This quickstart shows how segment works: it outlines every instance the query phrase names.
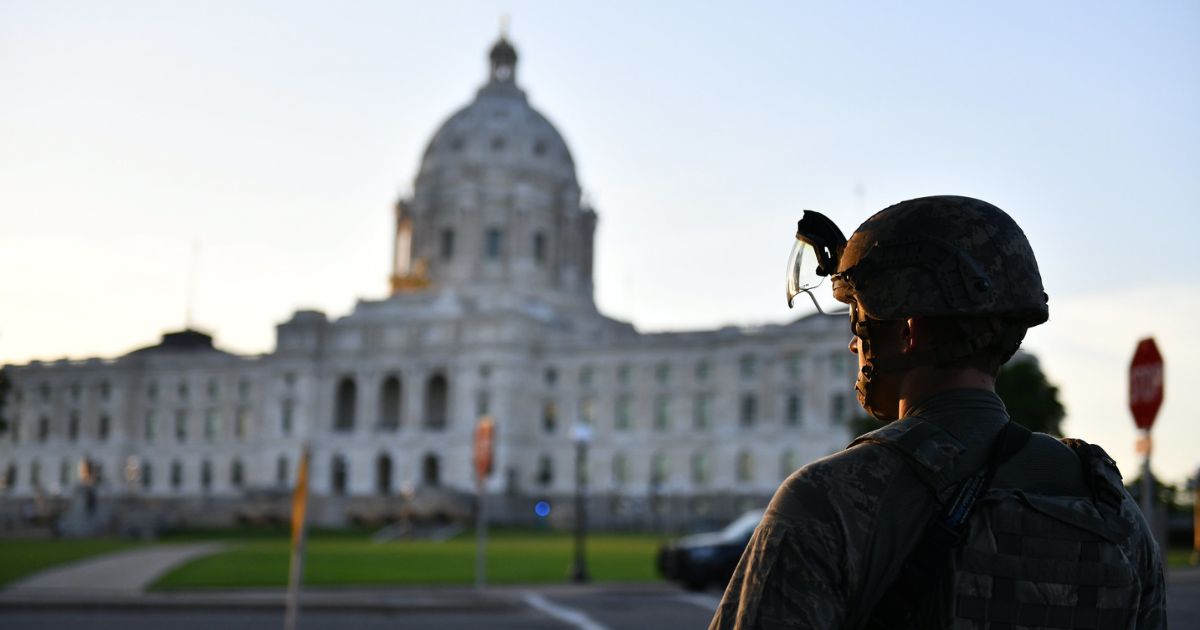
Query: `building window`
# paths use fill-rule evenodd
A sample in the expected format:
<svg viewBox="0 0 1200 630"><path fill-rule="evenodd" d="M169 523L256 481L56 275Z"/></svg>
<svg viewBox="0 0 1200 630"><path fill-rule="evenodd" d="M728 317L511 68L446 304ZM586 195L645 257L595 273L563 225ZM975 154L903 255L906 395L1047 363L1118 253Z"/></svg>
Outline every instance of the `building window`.
<svg viewBox="0 0 1200 630"><path fill-rule="evenodd" d="M209 400L217 400L219 396L219 385L216 379L210 379L207 383L206 389Z"/></svg>
<svg viewBox="0 0 1200 630"><path fill-rule="evenodd" d="M151 443L155 440L157 432L157 424L154 410L147 410L143 420L143 435L144 439L147 443Z"/></svg>
<svg viewBox="0 0 1200 630"><path fill-rule="evenodd" d="M382 382L380 393L380 413L379 424L381 429L388 430L395 430L400 426L402 405L402 387L400 379L397 375L390 375Z"/></svg>
<svg viewBox="0 0 1200 630"><path fill-rule="evenodd" d="M158 386L157 382L152 381L147 384L146 396L149 401L156 401L158 398Z"/></svg>
<svg viewBox="0 0 1200 630"><path fill-rule="evenodd" d="M476 417L482 417L488 415L490 412L490 396L488 391L484 390L476 391L475 404Z"/></svg>
<svg viewBox="0 0 1200 630"><path fill-rule="evenodd" d="M99 388L100 397L102 401L107 402L111 399L112 388L110 382L106 380L100 383Z"/></svg>
<svg viewBox="0 0 1200 630"><path fill-rule="evenodd" d="M80 431L80 416L78 411L71 411L69 415L68 424L68 439L73 442L78 439Z"/></svg>
<svg viewBox="0 0 1200 630"><path fill-rule="evenodd" d="M785 419L787 426L798 426L801 422L801 399L799 393L791 393L786 398Z"/></svg>
<svg viewBox="0 0 1200 630"><path fill-rule="evenodd" d="M41 488L41 469L40 462L35 459L30 464L30 486L36 490Z"/></svg>
<svg viewBox="0 0 1200 630"><path fill-rule="evenodd" d="M788 376L792 378L798 378L802 372L802 355L797 352L787 354L786 363Z"/></svg>
<svg viewBox="0 0 1200 630"><path fill-rule="evenodd" d="M544 454L539 457L536 478L536 482L543 487L550 486L553 482L554 473L553 472L553 461L549 455Z"/></svg>
<svg viewBox="0 0 1200 630"><path fill-rule="evenodd" d="M79 383L75 382L70 385L69 390L70 400L74 403L78 403L80 399L81 395L81 387Z"/></svg>
<svg viewBox="0 0 1200 630"><path fill-rule="evenodd" d="M68 460L63 460L60 465L59 472L59 484L64 492L71 486L71 479L72 463Z"/></svg>
<svg viewBox="0 0 1200 630"><path fill-rule="evenodd" d="M183 471L181 462L177 460L171 463L170 479L171 487L176 490L180 489L183 483Z"/></svg>
<svg viewBox="0 0 1200 630"><path fill-rule="evenodd" d="M18 471L15 463L9 463L6 469L3 481L3 489L7 492L11 492L14 490L18 480Z"/></svg>
<svg viewBox="0 0 1200 630"><path fill-rule="evenodd" d="M549 367L544 370L543 379L546 386L551 387L555 386L557 382L558 376L557 370L553 367Z"/></svg>
<svg viewBox="0 0 1200 630"><path fill-rule="evenodd" d="M423 484L432 487L437 487L440 483L440 463L438 457L434 454L428 453L423 457L422 470L422 476Z"/></svg>
<svg viewBox="0 0 1200 630"><path fill-rule="evenodd" d="M22 425L21 421L19 417L14 417L11 422L11 439L14 444L20 443L20 437Z"/></svg>
<svg viewBox="0 0 1200 630"><path fill-rule="evenodd" d="M294 402L290 399L284 399L281 404L281 424L280 428L283 435L287 436L292 433L294 422Z"/></svg>
<svg viewBox="0 0 1200 630"><path fill-rule="evenodd" d="M654 453L651 460L651 473L650 482L651 486L656 488L661 486L668 481L670 472L669 467L669 461L664 453Z"/></svg>
<svg viewBox="0 0 1200 630"><path fill-rule="evenodd" d="M249 399L250 393L250 382L246 379L239 379L237 386L237 393L239 400L245 401Z"/></svg>
<svg viewBox="0 0 1200 630"><path fill-rule="evenodd" d="M39 386L38 390L39 398L42 403L49 403L51 396L51 389L48 383L43 382Z"/></svg>
<svg viewBox="0 0 1200 630"><path fill-rule="evenodd" d="M758 366L758 360L756 356L752 354L745 354L739 358L739 373L742 379L750 379L757 376Z"/></svg>
<svg viewBox="0 0 1200 630"><path fill-rule="evenodd" d="M276 463L276 486L285 487L288 485L289 477L289 464L287 456L279 456Z"/></svg>
<svg viewBox="0 0 1200 630"><path fill-rule="evenodd" d="M707 431L712 425L712 396L709 394L699 394L694 398L693 417L694 428L699 431Z"/></svg>
<svg viewBox="0 0 1200 630"><path fill-rule="evenodd" d="M201 490L206 493L211 490L213 478L211 461L206 459L201 462Z"/></svg>
<svg viewBox="0 0 1200 630"><path fill-rule="evenodd" d="M579 407L579 418L583 425L593 426L595 423L595 399L590 396L580 398Z"/></svg>
<svg viewBox="0 0 1200 630"><path fill-rule="evenodd" d="M240 489L243 485L243 467L242 463L239 459L235 459L231 464L230 477L230 482L233 487Z"/></svg>
<svg viewBox="0 0 1200 630"><path fill-rule="evenodd" d="M757 397L753 394L743 394L741 398L739 420L742 427L751 427L756 423L757 417Z"/></svg>
<svg viewBox="0 0 1200 630"><path fill-rule="evenodd" d="M348 486L348 475L349 473L345 457L339 454L335 454L332 459L331 470L331 488L334 495L342 496L346 494Z"/></svg>
<svg viewBox="0 0 1200 630"><path fill-rule="evenodd" d="M612 475L614 485L619 486L625 484L628 480L629 474L628 465L628 461L625 455L621 453L614 454L612 465Z"/></svg>
<svg viewBox="0 0 1200 630"><path fill-rule="evenodd" d="M789 449L783 452L780 461L780 468L781 478L786 478L792 474L798 467L798 460L796 454L793 450Z"/></svg>
<svg viewBox="0 0 1200 630"><path fill-rule="evenodd" d="M283 381L286 388L291 389L294 387L296 380L296 376L294 372L286 372L283 376Z"/></svg>
<svg viewBox="0 0 1200 630"><path fill-rule="evenodd" d="M488 228L485 233L485 255L488 260L497 260L501 257L502 243L502 231L498 228Z"/></svg>
<svg viewBox="0 0 1200 630"><path fill-rule="evenodd" d="M439 430L446 428L448 417L448 386L446 377L440 373L436 373L428 379L426 388L425 411L425 427L431 429Z"/></svg>
<svg viewBox="0 0 1200 630"><path fill-rule="evenodd" d="M699 452L693 454L691 461L691 478L694 485L703 486L708 484L711 478L711 464L710 459L707 453Z"/></svg>
<svg viewBox="0 0 1200 630"><path fill-rule="evenodd" d="M452 259L454 254L455 235L453 230L449 229L445 229L441 231L440 240L440 246L439 253L442 260L448 261Z"/></svg>
<svg viewBox="0 0 1200 630"><path fill-rule="evenodd" d="M629 384L630 380L631 369L628 364L622 364L617 367L617 380L620 385L625 386Z"/></svg>
<svg viewBox="0 0 1200 630"><path fill-rule="evenodd" d="M711 363L707 360L701 360L695 364L695 379L699 382L707 382L711 374Z"/></svg>
<svg viewBox="0 0 1200 630"><path fill-rule="evenodd" d="M660 385L665 385L669 383L670 377L670 365L664 362L665 363L660 363L655 366L655 381Z"/></svg>
<svg viewBox="0 0 1200 630"><path fill-rule="evenodd" d="M545 400L542 406L542 426L544 432L549 434L555 432L557 427L557 409L554 400Z"/></svg>
<svg viewBox="0 0 1200 630"><path fill-rule="evenodd" d="M392 490L392 461L389 455L385 454L381 454L377 457L376 464L376 489L378 494L383 495L390 495Z"/></svg>
<svg viewBox="0 0 1200 630"><path fill-rule="evenodd" d="M737 481L743 483L753 482L753 461L750 453L746 451L742 451L737 455L736 468L736 473Z"/></svg>
<svg viewBox="0 0 1200 630"><path fill-rule="evenodd" d="M186 441L187 437L187 417L188 415L186 410L177 410L175 417L175 435L176 441L181 443Z"/></svg>
<svg viewBox="0 0 1200 630"><path fill-rule="evenodd" d="M214 442L216 438L218 427L218 418L216 410L211 408L206 410L204 420L204 425L203 429L205 442Z"/></svg>
<svg viewBox="0 0 1200 630"><path fill-rule="evenodd" d="M177 386L177 395L179 400L184 401L188 400L189 394L189 387L186 381L180 381Z"/></svg>
<svg viewBox="0 0 1200 630"><path fill-rule="evenodd" d="M352 378L347 376L339 381L336 392L336 415L334 428L338 431L350 431L354 429L356 410L356 384Z"/></svg>
<svg viewBox="0 0 1200 630"><path fill-rule="evenodd" d="M655 397L654 405L654 428L659 431L665 431L669 429L670 421L670 400L668 396L664 395L659 395Z"/></svg>
<svg viewBox="0 0 1200 630"><path fill-rule="evenodd" d="M50 426L49 418L43 416L38 419L38 442L45 442L49 439Z"/></svg>
<svg viewBox="0 0 1200 630"><path fill-rule="evenodd" d="M102 442L106 441L109 437L111 420L107 414L103 414L99 417L98 424L98 440Z"/></svg>
<svg viewBox="0 0 1200 630"><path fill-rule="evenodd" d="M141 463L140 472L140 480L143 490L148 491L153 488L153 468L151 462L147 461Z"/></svg>
<svg viewBox="0 0 1200 630"><path fill-rule="evenodd" d="M534 234L533 241L533 253L535 264L540 266L544 264L546 259L546 240L545 235L539 232Z"/></svg>
<svg viewBox="0 0 1200 630"><path fill-rule="evenodd" d="M616 398L615 419L614 425L616 429L622 431L630 429L632 424L631 403L631 397L627 395L623 395Z"/></svg>
<svg viewBox="0 0 1200 630"><path fill-rule="evenodd" d="M242 440L246 437L247 423L248 425L249 410L244 407L239 407L235 412L234 432L236 440Z"/></svg>
<svg viewBox="0 0 1200 630"><path fill-rule="evenodd" d="M589 388L593 385L594 377L594 369L590 366L584 366L580 369L579 380L581 387Z"/></svg>
<svg viewBox="0 0 1200 630"><path fill-rule="evenodd" d="M848 400L848 395L836 394L832 398L832 421L839 424L846 421L849 409Z"/></svg>

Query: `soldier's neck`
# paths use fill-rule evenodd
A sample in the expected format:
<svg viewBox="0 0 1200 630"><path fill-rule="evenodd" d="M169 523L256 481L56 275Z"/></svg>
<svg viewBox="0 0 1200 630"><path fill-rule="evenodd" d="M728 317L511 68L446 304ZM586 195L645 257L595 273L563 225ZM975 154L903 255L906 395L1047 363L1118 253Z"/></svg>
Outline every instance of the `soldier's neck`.
<svg viewBox="0 0 1200 630"><path fill-rule="evenodd" d="M908 371L901 379L899 390L899 417L904 417L908 410L923 402L930 397L941 392L954 389L978 389L995 392L995 378L988 373L972 368L942 369L930 367L919 367Z"/></svg>

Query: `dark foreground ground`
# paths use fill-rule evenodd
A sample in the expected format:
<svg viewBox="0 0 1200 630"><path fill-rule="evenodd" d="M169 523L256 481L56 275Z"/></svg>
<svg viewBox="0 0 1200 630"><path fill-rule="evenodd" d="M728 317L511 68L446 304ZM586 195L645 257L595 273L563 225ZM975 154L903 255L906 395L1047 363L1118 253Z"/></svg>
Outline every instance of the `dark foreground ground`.
<svg viewBox="0 0 1200 630"><path fill-rule="evenodd" d="M304 630L351 628L365 630L401 628L415 628L437 630L492 628L503 630L576 630L690 628L705 628L720 597L716 591L697 595L658 587L641 592L629 589L615 590L597 587L581 589L542 589L519 592L513 605L489 609L391 610L314 610L303 613L300 626ZM141 607L132 605L69 608L25 607L10 604L0 608L0 627L6 630L76 628L95 630L123 630L167 628L174 630L281 628L283 615L277 610L238 608L222 610L219 606L193 607ZM1170 628L1176 629L1200 628L1200 572L1173 575L1168 587Z"/></svg>

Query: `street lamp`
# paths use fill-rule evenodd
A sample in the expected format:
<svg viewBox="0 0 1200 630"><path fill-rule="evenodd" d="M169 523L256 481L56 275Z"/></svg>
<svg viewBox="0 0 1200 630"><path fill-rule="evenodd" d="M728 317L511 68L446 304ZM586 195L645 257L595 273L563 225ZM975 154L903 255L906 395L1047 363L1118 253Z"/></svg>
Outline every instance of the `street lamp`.
<svg viewBox="0 0 1200 630"><path fill-rule="evenodd" d="M575 556L570 578L573 582L584 583L590 581L586 565L585 542L587 522L586 509L586 488L587 478L586 471L587 449L592 437L592 429L590 425L582 423L576 423L573 428L572 438L575 446Z"/></svg>

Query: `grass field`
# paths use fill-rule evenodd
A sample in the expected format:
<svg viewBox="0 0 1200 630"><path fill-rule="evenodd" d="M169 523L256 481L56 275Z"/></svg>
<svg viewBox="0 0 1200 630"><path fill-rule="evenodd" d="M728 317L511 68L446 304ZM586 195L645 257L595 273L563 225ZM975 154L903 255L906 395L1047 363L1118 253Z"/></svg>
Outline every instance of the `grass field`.
<svg viewBox="0 0 1200 630"><path fill-rule="evenodd" d="M467 533L445 542L410 541L375 544L361 537L315 536L306 546L305 585L470 584L474 578L475 541L472 534ZM240 540L228 551L192 561L160 578L151 588L161 590L221 587L286 586L289 544L286 539ZM566 579L574 550L570 534L551 532L498 532L488 540L488 581L493 584L562 582ZM659 580L653 560L661 537L645 535L596 534L588 537L588 567L594 581L642 582Z"/></svg>
<svg viewBox="0 0 1200 630"><path fill-rule="evenodd" d="M48 540L0 539L0 586L49 567L82 559L94 555L128 548L136 543L108 539L88 540Z"/></svg>

